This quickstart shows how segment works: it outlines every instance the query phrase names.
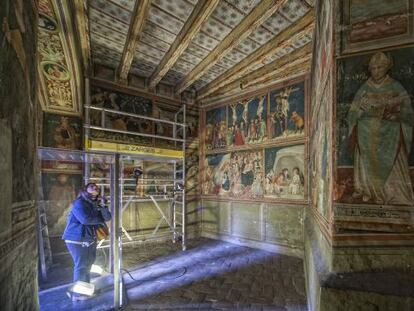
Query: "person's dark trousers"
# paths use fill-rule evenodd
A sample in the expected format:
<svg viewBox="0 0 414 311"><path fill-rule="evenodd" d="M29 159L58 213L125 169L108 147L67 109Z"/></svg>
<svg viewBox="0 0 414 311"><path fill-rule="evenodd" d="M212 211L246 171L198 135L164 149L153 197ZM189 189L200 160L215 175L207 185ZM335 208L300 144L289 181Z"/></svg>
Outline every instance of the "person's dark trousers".
<svg viewBox="0 0 414 311"><path fill-rule="evenodd" d="M90 282L90 269L96 258L96 243L94 243L88 247L84 247L78 244L66 243L68 249L73 259L74 264L73 277L73 282L79 281Z"/></svg>

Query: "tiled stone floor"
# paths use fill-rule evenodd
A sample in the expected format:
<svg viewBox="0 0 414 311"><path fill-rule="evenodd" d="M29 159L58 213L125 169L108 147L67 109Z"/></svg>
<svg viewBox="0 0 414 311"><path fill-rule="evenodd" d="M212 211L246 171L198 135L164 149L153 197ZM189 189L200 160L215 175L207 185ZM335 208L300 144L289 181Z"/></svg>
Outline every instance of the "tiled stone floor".
<svg viewBox="0 0 414 311"><path fill-rule="evenodd" d="M189 240L187 251L181 252L181 245L170 242L145 243L132 246L123 246L123 266L126 270L123 276L127 303L124 309L128 311L137 310L287 310L302 311L306 310L305 282L302 260L296 258L208 239ZM40 304L43 311L58 310L107 310L113 301L110 276L95 280L97 288L102 288L100 294L85 302L72 304L65 294L72 277L68 261L66 267L60 274L51 272L49 281L44 288L61 284L69 284L43 291L39 294ZM99 249L96 263L103 266L107 259Z"/></svg>
<svg viewBox="0 0 414 311"><path fill-rule="evenodd" d="M205 239L197 239L189 242L189 246L186 252L180 252L180 245L175 245L169 242L161 244L145 244L124 249L124 266L131 270L131 276L125 273L124 278L128 300L127 310L303 310L307 310L306 301L304 272L302 260L296 258L240 246L224 242Z"/></svg>

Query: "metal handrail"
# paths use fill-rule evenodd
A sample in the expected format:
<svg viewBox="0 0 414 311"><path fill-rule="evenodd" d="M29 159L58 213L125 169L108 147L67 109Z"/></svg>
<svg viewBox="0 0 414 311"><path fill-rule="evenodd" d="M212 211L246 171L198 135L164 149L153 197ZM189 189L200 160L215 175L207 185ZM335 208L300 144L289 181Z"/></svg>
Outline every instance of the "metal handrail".
<svg viewBox="0 0 414 311"><path fill-rule="evenodd" d="M147 116L131 113L106 108L89 105L85 106L83 106L87 109L97 110L100 111L107 112L120 115L135 117L143 119L150 120L156 122L165 123L173 125L177 125L180 126L185 127L189 126L183 123L180 123L167 120L159 119Z"/></svg>
<svg viewBox="0 0 414 311"><path fill-rule="evenodd" d="M139 136L153 138L163 139L167 140L171 140L184 143L185 141L184 139L180 139L166 136L155 135L151 134L146 134L137 132L120 130L116 129L109 128L105 128L100 126L96 126L87 124L84 124L83 128L90 129L100 130L102 131L119 133L124 134Z"/></svg>
<svg viewBox="0 0 414 311"><path fill-rule="evenodd" d="M140 177L138 181L138 185L140 181L159 181L161 182L170 181L172 182L177 179L167 179L149 178L142 178ZM88 180L110 180L110 178L108 177L89 177ZM135 183L136 179L134 178L122 178L123 181L134 181Z"/></svg>

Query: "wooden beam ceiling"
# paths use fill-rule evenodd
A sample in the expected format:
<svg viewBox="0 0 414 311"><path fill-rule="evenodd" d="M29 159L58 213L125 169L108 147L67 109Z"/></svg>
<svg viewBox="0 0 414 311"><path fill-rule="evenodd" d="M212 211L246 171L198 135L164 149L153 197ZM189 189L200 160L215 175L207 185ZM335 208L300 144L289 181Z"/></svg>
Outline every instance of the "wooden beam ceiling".
<svg viewBox="0 0 414 311"><path fill-rule="evenodd" d="M141 36L143 27L146 19L148 15L151 3L151 0L136 0L136 1L133 13L131 16L130 26L124 48L120 64L119 64L117 77L120 82L124 82L127 81L128 76L134 56L136 52L138 42Z"/></svg>
<svg viewBox="0 0 414 311"><path fill-rule="evenodd" d="M295 65L289 65L289 68L282 74L278 75L278 78L276 78L272 77L268 79L263 81L259 84L257 84L253 86L251 86L251 89L261 88L266 86L268 85L275 84L280 82L285 81L288 79L292 79L300 75L310 74L311 62L311 55L310 55L307 62L301 63L299 63Z"/></svg>
<svg viewBox="0 0 414 311"><path fill-rule="evenodd" d="M314 25L314 11L312 10L302 18L293 24L253 53L231 68L214 80L202 88L199 92L197 99L201 100L226 85L246 74L255 66L263 64L266 59L272 55L274 55L277 50L284 46L290 45L293 42L304 35L313 33Z"/></svg>
<svg viewBox="0 0 414 311"><path fill-rule="evenodd" d="M295 66L304 65L307 63L310 63L311 57L310 49L305 56L296 59L292 59L289 62L282 66L270 69L265 70L261 73L257 75L252 79L245 82L241 84L242 88L244 88L257 84L262 83L272 78L273 77L277 77L278 73L285 71L285 69L290 68Z"/></svg>
<svg viewBox="0 0 414 311"><path fill-rule="evenodd" d="M154 88L174 65L178 59L187 48L201 28L213 12L220 0L199 0L197 4L194 8L190 16L168 51L163 58L155 71L150 78L149 83L149 88Z"/></svg>
<svg viewBox="0 0 414 311"><path fill-rule="evenodd" d="M221 59L235 47L239 45L243 41L262 24L282 6L288 0L262 0L251 12L251 13L244 18L216 47L213 51L196 66L175 88L176 93L181 93Z"/></svg>
<svg viewBox="0 0 414 311"><path fill-rule="evenodd" d="M252 85L241 90L240 88L234 88L224 93L215 94L207 99L203 100L203 105L207 105L221 101L225 100L228 101L232 101L233 99L266 87L280 83L288 79L292 79L309 73L310 71L311 63L310 62L302 64L302 63L293 66L289 66L281 73L275 72L277 75L277 77L273 76L271 78L261 82L262 83Z"/></svg>
<svg viewBox="0 0 414 311"><path fill-rule="evenodd" d="M304 66L305 62L310 62L311 56L311 43L308 44L298 49L291 53L286 55L281 58L274 61L252 72L248 76L248 80L244 77L238 79L233 81L222 88L217 92L217 96L231 91L235 89L242 90L248 87L264 82L270 78L277 79L279 74L280 76L285 71L290 71L291 66Z"/></svg>

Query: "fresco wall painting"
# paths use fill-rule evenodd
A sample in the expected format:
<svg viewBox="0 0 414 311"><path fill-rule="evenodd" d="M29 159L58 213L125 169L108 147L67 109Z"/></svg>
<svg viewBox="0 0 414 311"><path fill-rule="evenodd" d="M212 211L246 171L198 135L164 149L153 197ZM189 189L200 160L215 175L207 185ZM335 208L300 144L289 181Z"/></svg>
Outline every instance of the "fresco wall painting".
<svg viewBox="0 0 414 311"><path fill-rule="evenodd" d="M100 87L94 86L91 93L91 105L104 108L125 112L147 116L153 116L153 103L151 99L139 96L132 95ZM154 134L154 125L152 121L142 119L138 120L131 117L107 113L104 120L102 120L100 111L90 111L91 124L94 125L112 128L118 130L134 131L146 134ZM123 141L127 143L135 143L145 145L151 145L153 141L152 138L142 137L140 136L91 130L90 136L96 139L110 141ZM164 131L164 127L158 126L157 131Z"/></svg>
<svg viewBox="0 0 414 311"><path fill-rule="evenodd" d="M333 39L334 28L333 13L334 5L333 0L318 0L316 6L316 21L314 37L319 39L314 41L313 47L312 68L312 74L311 81L312 87L311 102L311 120L314 120L314 114L319 108L322 97L322 93L329 78L330 69L333 65L333 58L334 54Z"/></svg>
<svg viewBox="0 0 414 311"><path fill-rule="evenodd" d="M313 118L310 124L310 148L309 152L310 156L309 161L310 198L312 205L320 215L324 217L326 221L330 218L330 204L332 197L332 172L332 129L332 97L333 91L332 86L332 75L329 74L331 78L328 81L322 94L319 109L314 109L317 111L312 111Z"/></svg>
<svg viewBox="0 0 414 311"><path fill-rule="evenodd" d="M114 89L96 85L92 86L91 105L139 115L148 116L170 121L175 121L175 115L179 108L174 109L171 105L156 98L128 94ZM134 131L146 134L152 134L169 137L173 137L173 125L165 123L142 119L138 120L135 118L113 114L107 114L105 119L103 120L100 112L92 110L90 114L92 125L102 126L102 121L106 127L122 130ZM199 162L198 153L198 111L187 108L186 115L187 130L186 135L186 165L187 169L186 182L189 186L188 195L196 195L198 190L198 166ZM91 130L91 137L98 140L123 142L128 144L153 145L161 148L174 149L181 149L182 145L171 140L148 138L131 135L116 133L109 133ZM158 192L162 191L157 182L151 187L141 185L136 189L142 194ZM152 164L141 163L150 170L148 177L162 179L163 175L156 174ZM183 138L182 131L177 133L177 138ZM134 165L130 166L125 168L128 172ZM182 118L179 117L177 121L182 123ZM136 188L131 188L130 191L134 192Z"/></svg>
<svg viewBox="0 0 414 311"><path fill-rule="evenodd" d="M187 126L188 124L186 135L186 139L190 142L195 141L193 140L198 140L198 123L199 125L198 111L194 113L192 112L188 112L188 110L187 109L186 122Z"/></svg>
<svg viewBox="0 0 414 311"><path fill-rule="evenodd" d="M199 118L198 111L191 111L187 110L186 119L186 124L188 125L186 131L186 140L187 144L186 149L186 195L191 196L195 196L200 194L199 183L199 178L200 170L199 165L200 159L199 136L198 132L199 126Z"/></svg>
<svg viewBox="0 0 414 311"><path fill-rule="evenodd" d="M174 121L176 112L180 109L178 106L174 108L171 104L149 96L134 95L119 91L114 88L108 88L97 84L92 87L91 96L91 105L128 113L157 118L169 121ZM90 110L90 117L92 125L110 128L117 130L129 131L168 137L173 137L173 125L171 124L142 119L138 119L134 117L119 115L112 113L106 113L104 120L100 111L94 110ZM181 148L181 145L169 139L157 139L128 134L106 132L97 130L90 130L90 137L102 141L116 141L128 144L150 145L170 149ZM187 109L186 115L187 131L186 139L189 144L198 138L198 111ZM182 132L178 132L177 138L183 138ZM177 122L183 122L180 118Z"/></svg>
<svg viewBox="0 0 414 311"><path fill-rule="evenodd" d="M83 166L82 162L66 160L41 160L43 199L45 205L46 215L48 221L49 233L52 237L56 237L60 238L66 225L66 219L70 209L71 204L83 184ZM78 117L48 113L44 113L43 118L43 129L42 146L61 149L76 150L81 149L82 135L82 119Z"/></svg>
<svg viewBox="0 0 414 311"><path fill-rule="evenodd" d="M261 198L264 196L263 181L264 172L263 163L263 150L255 150L253 151L247 151L210 155L206 156L204 166L206 171L205 176L205 181L203 184L203 193L207 195L217 195L226 197L249 198L247 199Z"/></svg>
<svg viewBox="0 0 414 311"><path fill-rule="evenodd" d="M49 147L63 149L81 149L82 133L82 120L78 117L73 117L62 115L47 113L45 113L43 120L43 141L42 145L45 147Z"/></svg>
<svg viewBox="0 0 414 311"><path fill-rule="evenodd" d="M198 184L199 176L199 148L198 143L193 143L187 148L186 153L186 195L199 195L199 182Z"/></svg>
<svg viewBox="0 0 414 311"><path fill-rule="evenodd" d="M46 215L48 222L49 233L51 236L60 237L63 233L66 223L66 219L70 209L72 201L75 199L78 192L83 184L83 174L71 174L63 171L58 173L43 173L42 176L43 196L46 206Z"/></svg>
<svg viewBox="0 0 414 311"><path fill-rule="evenodd" d="M70 114L80 114L79 92L78 94L79 87L78 78L75 73L75 61L70 56L75 52L69 50L69 38L63 31L64 27L60 24L61 19L55 13L54 7L51 1L47 0L39 0L38 37L39 64L38 68L40 81L45 95L42 102L44 111L55 112L64 112Z"/></svg>
<svg viewBox="0 0 414 311"><path fill-rule="evenodd" d="M305 109L304 105L305 101L304 81L269 93L270 99L270 111L268 119L269 135L270 139L280 139L304 137L305 133Z"/></svg>
<svg viewBox="0 0 414 311"><path fill-rule="evenodd" d="M357 1L347 0L344 4L343 21L345 30L341 35L342 50L343 54L359 52L359 55L342 58L338 63L337 93L336 152L337 164L335 198L335 216L340 228L373 231L391 232L412 231L414 168L413 132L414 118L414 88L413 84L414 62L414 48L402 46L414 43L414 2L410 0L372 1ZM374 226L363 220L368 218L375 222ZM376 49L370 53L363 51ZM353 219L353 224L346 220Z"/></svg>
<svg viewBox="0 0 414 311"><path fill-rule="evenodd" d="M294 199L305 199L305 165L304 161L305 151L304 145L293 145L295 146L280 147L276 147L265 149L265 178L264 182L265 186L265 197L271 198Z"/></svg>
<svg viewBox="0 0 414 311"><path fill-rule="evenodd" d="M226 120L227 110L225 106L213 109L206 112L205 121L204 138L206 150L219 149L225 148L227 145L227 124Z"/></svg>
<svg viewBox="0 0 414 311"><path fill-rule="evenodd" d="M342 53L349 53L382 48L414 42L414 2L410 0L345 0L344 5L343 20L344 24L342 36Z"/></svg>
<svg viewBox="0 0 414 311"><path fill-rule="evenodd" d="M268 96L264 95L262 96L239 101L232 104L228 105L228 119L227 123L228 125L226 141L226 146L241 146L246 144L259 143L266 141L268 137L266 120L267 116Z"/></svg>
<svg viewBox="0 0 414 311"><path fill-rule="evenodd" d="M333 119L332 115L333 97L333 86L334 48L333 44L334 24L334 1L330 0L319 0L317 3L315 33L314 36L319 39L314 41L313 51L312 72L312 92L310 109L309 130L309 160L310 198L311 204L317 215L321 216L325 224L329 222L331 209L332 177L332 129Z"/></svg>
<svg viewBox="0 0 414 311"><path fill-rule="evenodd" d="M310 198L313 206L325 224L331 224L337 233L349 230L386 231L412 230L413 204L413 173L414 159L412 143L414 118L413 113L413 96L414 48L406 46L413 41L413 0L372 1L348 0L342 2L343 6L334 8L334 1L317 1L317 20L314 45L312 71L312 92L309 125L309 162ZM335 17L332 8L340 13L338 23L337 51L340 57L333 63L333 38Z"/></svg>
<svg viewBox="0 0 414 311"><path fill-rule="evenodd" d="M187 126L186 131L186 137L187 143L192 144L196 140L198 144L199 132L198 134L199 122L199 113L198 109L192 109L187 106L186 109L186 122ZM179 122L183 122L182 115L183 114L179 114L177 117L177 121ZM181 130L179 133L178 131L178 137L181 138L183 137ZM160 106L158 103L156 103L157 107ZM175 111L174 114L176 113Z"/></svg>
<svg viewBox="0 0 414 311"><path fill-rule="evenodd" d="M307 131L306 127L305 90L305 82L302 78L299 82L291 81L273 89L254 96L211 108L205 112L205 146L202 164L203 183L201 189L202 195L245 200L274 200L298 202L306 200L307 192L307 168L304 163L306 154L305 139Z"/></svg>
<svg viewBox="0 0 414 311"><path fill-rule="evenodd" d="M155 118L157 118L174 122L175 118L175 110L171 107L164 107L160 105L154 105L153 109ZM164 136L169 137L173 137L173 125L168 123L156 122L155 127L155 131L156 135ZM182 146L177 144L177 143L171 140L159 139L155 139L155 146L171 149L172 148L179 148ZM179 137L182 138L182 135Z"/></svg>
<svg viewBox="0 0 414 311"><path fill-rule="evenodd" d="M404 48L390 51L383 51L351 57L340 60L338 64L337 123L336 133L337 139L337 181L336 201L341 203L358 204L366 204L379 207L384 206L413 206L414 198L413 191L414 151L413 143L414 111L414 87L413 83L414 63L414 48Z"/></svg>

